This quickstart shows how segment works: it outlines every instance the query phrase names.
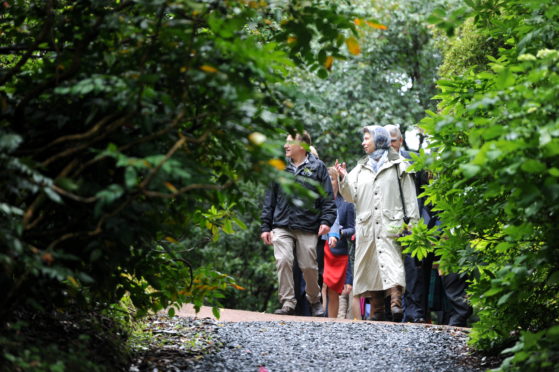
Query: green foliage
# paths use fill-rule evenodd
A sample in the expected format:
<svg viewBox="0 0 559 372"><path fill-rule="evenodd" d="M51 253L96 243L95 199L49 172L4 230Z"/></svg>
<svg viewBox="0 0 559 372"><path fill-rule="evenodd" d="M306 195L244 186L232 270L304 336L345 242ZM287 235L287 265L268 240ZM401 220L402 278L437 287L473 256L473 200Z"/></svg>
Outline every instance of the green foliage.
<svg viewBox="0 0 559 372"><path fill-rule="evenodd" d="M319 1L297 3L241 1L150 1L146 0L55 2L34 0L3 4L0 29L2 47L0 85L0 285L5 294L0 301L0 324L15 307L27 304L39 309L74 304L104 308L128 294L138 313L176 307L186 301L219 305L211 300L236 284L229 276L207 269L192 250L210 242L205 233L193 234L199 224L210 229L214 240L220 231L230 234L246 225L234 213L243 208L241 182L267 182L279 176L281 161L280 145L287 132L303 126L290 115L286 102L291 98L280 86L286 75L300 63L313 68L322 63L324 55L312 48L340 55L346 34L355 31L349 7L342 12L337 5ZM285 177L283 185L289 190L293 183ZM196 238L194 246L184 245Z"/></svg>
<svg viewBox="0 0 559 372"><path fill-rule="evenodd" d="M441 55L435 44L435 40L424 19L433 6L432 2L417 0L400 1L378 1L374 3L363 1L357 9L361 14L356 20L359 44L361 53L348 59L335 57L332 63L330 75L324 79L302 72L291 78L289 88L295 97L293 111L314 135L313 141L321 158L328 163L333 163L335 159L354 160L364 155L359 145L361 138L361 129L366 125L398 124L403 132L413 127L422 117L426 109L435 109L435 104L430 98L435 94L436 68L440 64ZM370 14L379 19L380 25L373 22Z"/></svg>
<svg viewBox="0 0 559 372"><path fill-rule="evenodd" d="M481 50L494 50L483 65L473 66L462 75L449 75L439 82L439 112L431 112L420 124L430 137L431 155L424 156L414 167L428 169L436 175L424 194L439 212L441 239L433 245L420 234L408 241L439 253L442 271L469 272L473 278L469 290L470 298L479 318L472 331L470 341L475 347L487 350L501 350L517 341L517 346L506 351L516 353L502 368L535 370L551 367L543 362L542 355L556 358L556 348L549 340L554 339L559 318L559 262L557 258L559 189L557 183L559 164L558 90L559 74L559 51L553 49L559 40L559 5L554 1L473 1L471 11ZM464 64L464 59L452 60L465 43L454 43L446 56L445 65Z"/></svg>
<svg viewBox="0 0 559 372"><path fill-rule="evenodd" d="M241 182L238 186L243 195L239 200L239 209L244 210L242 214L238 213L235 217L242 221L246 221L246 229L235 229L235 234L219 234L216 239L205 227L206 220L202 218L195 228L191 228L188 236L184 236L180 243L183 249L189 249L189 257L195 262L211 263L212 269L227 274L235 278L235 285L229 285L226 290L221 291L222 296L217 299L222 306L228 308L258 311L270 311L277 307L277 279L275 273L275 262L272 248L263 244L260 239L260 223L261 203L266 185L259 185Z"/></svg>
<svg viewBox="0 0 559 372"><path fill-rule="evenodd" d="M126 345L127 332L130 328L128 322L114 321L114 313L110 311L103 314L96 312L77 312L71 311L65 312L60 309L49 314L26 310L12 314L10 321L3 330L0 339L0 367L1 371L50 372L79 371L91 371L100 372L126 369L129 363L130 351Z"/></svg>
<svg viewBox="0 0 559 372"><path fill-rule="evenodd" d="M397 240L406 248L402 252L408 254L420 260L422 260L427 257L438 238L439 232L436 226L430 229L421 218L417 223L411 226L411 234L403 236Z"/></svg>
<svg viewBox="0 0 559 372"><path fill-rule="evenodd" d="M559 326L555 326L548 329L536 333L522 332L518 343L513 347L502 351L505 353L514 353L514 355L506 359L499 370L510 371L553 371L559 363Z"/></svg>
<svg viewBox="0 0 559 372"><path fill-rule="evenodd" d="M442 48L444 52L443 62L439 68L438 72L441 78L448 79L458 75L460 76L466 74L469 70L474 69L478 66L485 66L487 59L486 55L492 55L494 52L492 43L484 38L484 35L477 29L473 18L468 18L459 28L457 38L445 38Z"/></svg>
<svg viewBox="0 0 559 372"><path fill-rule="evenodd" d="M252 220L247 230L231 236L221 236L219 241L208 245L201 253L206 261L212 259L214 268L228 273L236 278L236 283L244 290L230 290L224 293L224 298L220 301L226 307L246 310L261 311L270 311L277 307L277 281L275 263L272 247L262 244L260 237L260 227L259 218Z"/></svg>

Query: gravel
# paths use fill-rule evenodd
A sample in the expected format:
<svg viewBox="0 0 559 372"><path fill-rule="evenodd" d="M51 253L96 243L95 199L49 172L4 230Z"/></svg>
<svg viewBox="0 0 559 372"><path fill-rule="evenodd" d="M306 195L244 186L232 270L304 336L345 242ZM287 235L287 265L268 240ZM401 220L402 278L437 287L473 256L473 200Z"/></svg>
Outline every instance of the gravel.
<svg viewBox="0 0 559 372"><path fill-rule="evenodd" d="M220 351L206 355L190 363L188 370L219 371L359 371L481 371L485 369L480 359L472 356L466 346L467 333L462 329L437 326L427 326L408 324L392 324L368 322L239 322L237 323L218 323L215 328L216 338L222 346Z"/></svg>

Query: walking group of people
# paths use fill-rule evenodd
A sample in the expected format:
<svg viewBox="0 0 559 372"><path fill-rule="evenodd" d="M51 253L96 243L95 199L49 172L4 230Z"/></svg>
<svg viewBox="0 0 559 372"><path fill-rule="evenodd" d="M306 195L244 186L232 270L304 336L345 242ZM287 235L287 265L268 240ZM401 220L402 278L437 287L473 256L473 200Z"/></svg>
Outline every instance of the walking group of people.
<svg viewBox="0 0 559 372"><path fill-rule="evenodd" d="M427 293L431 269L426 264L433 259L420 262L408 256L404 257L397 239L408 225L413 225L421 217L433 225L437 220L417 197L424 178L408 172L410 155L401 148L403 139L397 126L385 126L364 126L362 146L366 156L349 172L345 163L337 162L329 169L318 157L307 132L288 137L284 147L288 161L286 171L293 174L300 185L319 196L313 199L285 193L275 182L266 193L261 219L261 238L265 244L273 245L278 278L280 307L274 314L287 315L304 314L301 303L308 303L308 315L325 316L325 306L329 317L342 316L349 308L353 319L364 319L364 302L369 302L367 319L418 322L425 322L428 317ZM465 281L457 275L453 283L453 299L461 303L456 305L462 312L457 325L463 325L471 310L464 300ZM354 246L354 259L349 259L349 246ZM340 295L344 305L340 312Z"/></svg>

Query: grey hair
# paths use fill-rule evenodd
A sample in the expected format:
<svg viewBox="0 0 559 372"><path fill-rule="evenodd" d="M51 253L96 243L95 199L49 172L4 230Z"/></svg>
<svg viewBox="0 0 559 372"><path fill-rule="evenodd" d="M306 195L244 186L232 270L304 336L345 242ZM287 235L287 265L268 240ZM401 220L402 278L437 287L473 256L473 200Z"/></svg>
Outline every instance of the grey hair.
<svg viewBox="0 0 559 372"><path fill-rule="evenodd" d="M363 133L369 133L373 138L376 150L385 149L389 149L391 141L390 136L388 130L381 126L375 125L370 126L363 127Z"/></svg>
<svg viewBox="0 0 559 372"><path fill-rule="evenodd" d="M390 135L392 140L398 140L403 137L402 136L401 132L398 126L391 124L389 124L384 126L384 128L388 131Z"/></svg>

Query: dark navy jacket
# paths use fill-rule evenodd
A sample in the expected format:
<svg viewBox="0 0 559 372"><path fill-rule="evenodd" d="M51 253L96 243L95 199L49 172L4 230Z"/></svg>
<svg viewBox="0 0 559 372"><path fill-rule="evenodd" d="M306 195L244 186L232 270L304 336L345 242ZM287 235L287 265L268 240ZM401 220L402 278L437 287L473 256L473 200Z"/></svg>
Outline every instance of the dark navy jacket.
<svg viewBox="0 0 559 372"><path fill-rule="evenodd" d="M337 208L337 214L336 227L339 231L331 231L328 235L337 237L338 241L335 247L330 247L331 252L336 255L349 255L349 242L355 233L355 212L354 205L345 201L339 193L335 200ZM345 284L353 284L353 270L349 261L348 263L346 273L346 277Z"/></svg>
<svg viewBox="0 0 559 372"><path fill-rule="evenodd" d="M307 181L310 179L319 183L326 194L324 197L320 196L314 201L314 205L310 206L305 206L301 201L300 205L295 205L280 188L277 183L273 183L272 187L268 190L265 197L261 219L261 232L267 232L277 227L295 230L299 230L317 233L321 224L332 226L336 218L336 205L334 202L331 181L326 167L324 163L311 154L308 154L307 161L297 168L290 162L285 171L296 175L296 181L306 188L318 194L318 188Z"/></svg>
<svg viewBox="0 0 559 372"><path fill-rule="evenodd" d="M336 255L345 255L349 254L349 246L348 242L355 233L355 212L354 205L345 201L341 195L337 195L335 202L337 207L339 230L338 242L335 247L330 248L331 252Z"/></svg>

